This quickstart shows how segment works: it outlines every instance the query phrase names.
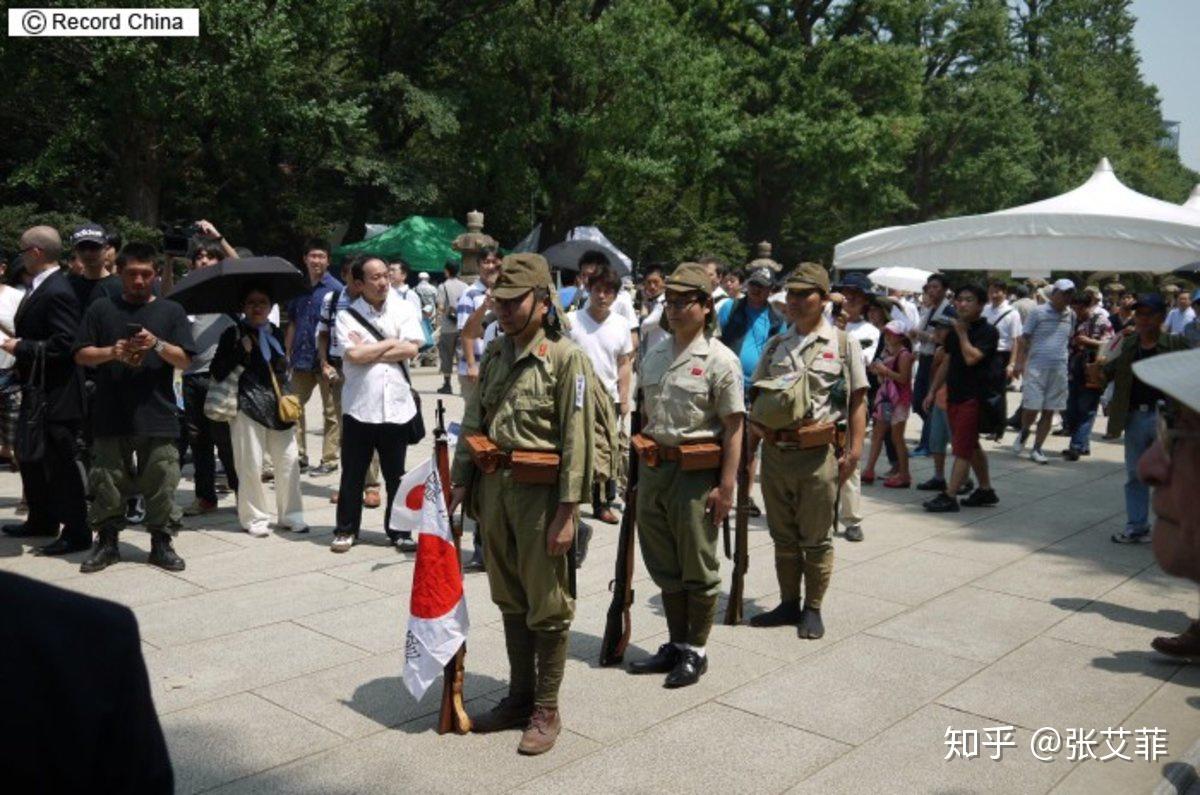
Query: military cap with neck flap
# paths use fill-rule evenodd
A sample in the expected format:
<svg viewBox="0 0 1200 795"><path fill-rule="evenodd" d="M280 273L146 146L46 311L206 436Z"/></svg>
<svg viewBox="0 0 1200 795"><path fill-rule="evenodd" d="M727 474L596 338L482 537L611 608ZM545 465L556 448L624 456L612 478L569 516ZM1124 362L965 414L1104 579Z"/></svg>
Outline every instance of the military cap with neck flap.
<svg viewBox="0 0 1200 795"><path fill-rule="evenodd" d="M684 292L699 291L711 297L712 291L712 283L705 266L694 262L684 262L677 266L666 280L665 285L666 290L676 292Z"/></svg>
<svg viewBox="0 0 1200 795"><path fill-rule="evenodd" d="M550 288L552 284L548 262L542 255L531 253L514 253L504 257L501 263L500 272L492 289L493 296L503 300L518 298L536 288Z"/></svg>

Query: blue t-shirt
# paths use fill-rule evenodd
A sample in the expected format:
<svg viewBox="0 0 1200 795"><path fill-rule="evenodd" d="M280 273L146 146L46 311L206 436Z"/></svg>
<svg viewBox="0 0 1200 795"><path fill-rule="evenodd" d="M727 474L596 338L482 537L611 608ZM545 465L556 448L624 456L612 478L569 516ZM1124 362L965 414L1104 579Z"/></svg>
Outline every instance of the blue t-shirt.
<svg viewBox="0 0 1200 795"><path fill-rule="evenodd" d="M291 365L294 370L308 372L316 370L319 364L315 345L316 329L325 295L330 292L342 290L343 284L327 272L311 292L292 299L287 308L289 322L296 325L291 354Z"/></svg>
<svg viewBox="0 0 1200 795"><path fill-rule="evenodd" d="M747 314L746 332L743 338L739 354L739 358L743 367L744 381L748 390L754 372L763 351L770 336L771 317L769 304L756 309L745 303L745 310ZM718 322L723 334L727 328L730 314L737 301L730 300L725 302L718 310Z"/></svg>

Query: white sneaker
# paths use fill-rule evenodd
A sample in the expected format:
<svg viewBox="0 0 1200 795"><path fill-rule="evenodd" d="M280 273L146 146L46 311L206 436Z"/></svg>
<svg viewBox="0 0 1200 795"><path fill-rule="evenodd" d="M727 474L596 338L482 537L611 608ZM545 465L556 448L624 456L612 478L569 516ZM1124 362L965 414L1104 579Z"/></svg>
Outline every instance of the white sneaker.
<svg viewBox="0 0 1200 795"><path fill-rule="evenodd" d="M270 536L270 529L268 524L263 523L263 524L256 523L245 529L251 536L259 538Z"/></svg>
<svg viewBox="0 0 1200 795"><path fill-rule="evenodd" d="M349 534L335 534L332 542L330 546L331 551L337 553L343 553L349 550L353 545L355 540L353 535Z"/></svg>
<svg viewBox="0 0 1200 795"><path fill-rule="evenodd" d="M1012 450L1014 454L1019 456L1023 452L1024 446L1024 438L1021 432L1018 432L1017 437L1014 441L1012 446Z"/></svg>
<svg viewBox="0 0 1200 795"><path fill-rule="evenodd" d="M1036 463L1044 465L1048 463L1048 457L1039 449L1035 448L1030 453L1030 460Z"/></svg>

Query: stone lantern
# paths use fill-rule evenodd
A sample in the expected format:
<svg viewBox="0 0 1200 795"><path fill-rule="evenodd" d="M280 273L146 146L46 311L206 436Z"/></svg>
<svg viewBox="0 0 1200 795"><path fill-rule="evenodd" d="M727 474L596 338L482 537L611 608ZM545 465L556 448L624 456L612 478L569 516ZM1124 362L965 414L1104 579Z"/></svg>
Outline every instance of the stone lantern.
<svg viewBox="0 0 1200 795"><path fill-rule="evenodd" d="M763 241L756 245L756 258L747 264L747 271L752 273L763 268L769 269L773 273L779 273L782 269L781 264L772 259L772 246L769 242Z"/></svg>
<svg viewBox="0 0 1200 795"><path fill-rule="evenodd" d="M483 250L489 248L498 248L498 243L494 238L482 232L484 221L484 213L472 209L467 215L467 232L460 235L453 241L452 248L462 255L462 266L461 273L465 276L474 276L478 274L480 255Z"/></svg>

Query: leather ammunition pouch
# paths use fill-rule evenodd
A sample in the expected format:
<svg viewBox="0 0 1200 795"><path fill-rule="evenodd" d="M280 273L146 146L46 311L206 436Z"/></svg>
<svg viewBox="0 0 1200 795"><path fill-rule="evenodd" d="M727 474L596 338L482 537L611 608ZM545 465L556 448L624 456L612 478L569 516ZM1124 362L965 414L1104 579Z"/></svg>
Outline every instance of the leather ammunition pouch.
<svg viewBox="0 0 1200 795"><path fill-rule="evenodd" d="M506 457L504 453L493 441L483 434L465 434L464 438L471 458L478 469L485 474L492 474L505 465Z"/></svg>
<svg viewBox="0 0 1200 795"><path fill-rule="evenodd" d="M541 451L531 451L513 450L509 457L513 481L524 484L545 485L552 485L558 482L561 457L558 453Z"/></svg>
<svg viewBox="0 0 1200 795"><path fill-rule="evenodd" d="M836 424L831 422L814 422L793 428L774 430L756 424L755 428L765 441L771 444L796 449L811 449L829 446L830 444L844 445L844 436L840 438Z"/></svg>
<svg viewBox="0 0 1200 795"><path fill-rule="evenodd" d="M517 483L548 485L557 483L562 457L556 452L515 450L510 453L503 450L484 434L466 434L465 439L471 459L481 473L491 474L502 468L511 468L512 478Z"/></svg>
<svg viewBox="0 0 1200 795"><path fill-rule="evenodd" d="M643 434L636 434L631 440L631 444L641 460L649 466L656 467L664 461L677 462L681 471L700 471L718 469L721 464L722 447L718 442L709 440L690 442L677 446L660 445L650 437Z"/></svg>

